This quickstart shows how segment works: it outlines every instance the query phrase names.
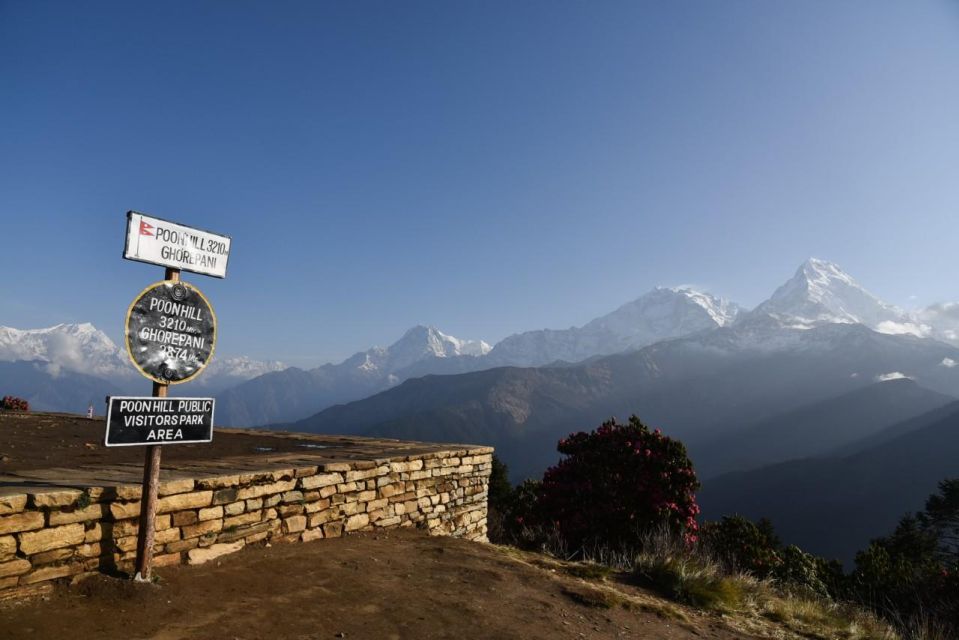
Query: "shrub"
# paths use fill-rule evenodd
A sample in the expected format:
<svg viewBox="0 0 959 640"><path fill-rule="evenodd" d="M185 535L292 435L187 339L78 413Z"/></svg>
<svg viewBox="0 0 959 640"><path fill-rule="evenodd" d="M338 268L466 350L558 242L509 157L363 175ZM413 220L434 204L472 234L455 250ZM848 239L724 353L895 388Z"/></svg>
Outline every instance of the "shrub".
<svg viewBox="0 0 959 640"><path fill-rule="evenodd" d="M846 580L842 565L836 561L829 561L808 553L793 545L782 547L770 521L764 518L755 523L740 515L723 517L719 522L707 522L701 528L701 541L705 553L714 558L724 566L725 571L732 573L743 571L760 578L769 578L790 589L798 588L819 596L837 597L844 594Z"/></svg>
<svg viewBox="0 0 959 640"><path fill-rule="evenodd" d="M783 562L778 550L780 543L769 520L761 519L755 523L739 515L725 516L718 522L708 522L702 526L702 540L705 547L731 571L747 571L759 577L769 577Z"/></svg>
<svg viewBox="0 0 959 640"><path fill-rule="evenodd" d="M943 628L959 631L959 577L954 570L929 562L927 558L915 553L901 554L895 548L896 542L902 542L910 524L901 525L891 537L873 541L867 549L856 555L856 568L851 578L853 595L857 600L905 627L915 626L924 620Z"/></svg>
<svg viewBox="0 0 959 640"><path fill-rule="evenodd" d="M0 406L3 410L24 411L29 411L29 405L27 401L18 397L7 395L0 400Z"/></svg>
<svg viewBox="0 0 959 640"><path fill-rule="evenodd" d="M830 571L833 565L793 545L789 545L779 552L781 563L773 570L773 575L781 584L799 587L820 596L830 596L832 592L828 583L832 582ZM838 569L840 577L842 574L841 565Z"/></svg>
<svg viewBox="0 0 959 640"><path fill-rule="evenodd" d="M604 423L594 431L574 433L559 442L558 450L567 457L546 471L535 501L534 516L545 526L552 527L571 550L580 551L591 544L624 548L638 545L644 532L661 524L683 535L689 544L696 542L698 529L696 518L699 512L694 493L699 485L683 444L647 427L635 415L625 424L619 424L614 419Z"/></svg>
<svg viewBox="0 0 959 640"><path fill-rule="evenodd" d="M508 481L508 467L494 455L489 483L488 514L488 536L491 542L502 544L509 544L526 548L543 545L549 536L542 529L532 515L535 507L540 485L539 481L527 480L515 488Z"/></svg>

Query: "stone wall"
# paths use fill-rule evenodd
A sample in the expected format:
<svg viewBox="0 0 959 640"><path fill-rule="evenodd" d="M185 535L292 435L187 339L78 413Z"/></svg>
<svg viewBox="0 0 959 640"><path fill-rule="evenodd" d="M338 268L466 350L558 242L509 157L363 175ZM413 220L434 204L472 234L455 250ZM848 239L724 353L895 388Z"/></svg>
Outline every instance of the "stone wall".
<svg viewBox="0 0 959 640"><path fill-rule="evenodd" d="M183 563L198 564L242 549L246 544L309 541L381 528L418 526L436 535L451 535L481 541L486 539L487 494L492 450L483 446L462 449L438 450L378 459L333 461L305 464L302 456L290 466L274 463L263 469L228 473L161 476L154 553L155 568ZM141 493L139 484L20 488L7 484L0 496L0 599L18 598L50 591L53 581L75 581L95 573L131 573L135 561Z"/></svg>

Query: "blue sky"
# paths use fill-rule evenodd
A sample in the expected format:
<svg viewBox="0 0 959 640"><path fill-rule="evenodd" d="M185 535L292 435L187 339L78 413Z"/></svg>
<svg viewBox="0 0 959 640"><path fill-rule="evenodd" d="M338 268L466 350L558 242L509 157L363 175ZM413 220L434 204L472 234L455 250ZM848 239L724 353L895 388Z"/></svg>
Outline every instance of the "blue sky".
<svg viewBox="0 0 959 640"><path fill-rule="evenodd" d="M126 306L145 284L161 278L159 268L121 260L125 212L131 208L233 236L234 248L228 280L187 275L212 301L220 318L220 352L312 365L397 339L408 326L426 322L456 336L494 341L520 330L581 324L660 284L694 283L751 307L763 299L809 255L833 259L880 296L906 307L959 298L959 4L945 1L645 2L6 2L0 0L0 219L3 231L4 294L0 300L0 324L26 328L89 320L119 340Z"/></svg>

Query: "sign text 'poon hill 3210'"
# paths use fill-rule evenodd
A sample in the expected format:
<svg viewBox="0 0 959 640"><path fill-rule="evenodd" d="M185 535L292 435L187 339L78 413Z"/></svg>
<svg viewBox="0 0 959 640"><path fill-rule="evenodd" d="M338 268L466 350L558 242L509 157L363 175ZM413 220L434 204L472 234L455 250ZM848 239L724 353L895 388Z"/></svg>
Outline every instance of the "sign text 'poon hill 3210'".
<svg viewBox="0 0 959 640"><path fill-rule="evenodd" d="M130 210L127 214L127 225L126 240L123 257L128 259L225 279L231 244L230 237L190 227Z"/></svg>
<svg viewBox="0 0 959 640"><path fill-rule="evenodd" d="M214 352L216 336L216 319L211 305L197 288L187 283L166 280L150 285L134 300L129 309L126 322L126 345L130 358L143 375L160 384L176 384L188 381L200 373L209 362Z"/></svg>

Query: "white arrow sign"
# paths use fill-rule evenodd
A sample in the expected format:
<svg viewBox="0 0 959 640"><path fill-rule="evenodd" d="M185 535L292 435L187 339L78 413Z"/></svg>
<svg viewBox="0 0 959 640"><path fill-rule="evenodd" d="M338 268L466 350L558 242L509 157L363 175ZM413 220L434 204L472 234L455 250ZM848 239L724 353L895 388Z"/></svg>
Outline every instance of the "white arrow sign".
<svg viewBox="0 0 959 640"><path fill-rule="evenodd" d="M128 220L124 258L225 279L231 243L230 237L178 224L137 212L131 211L127 214Z"/></svg>

